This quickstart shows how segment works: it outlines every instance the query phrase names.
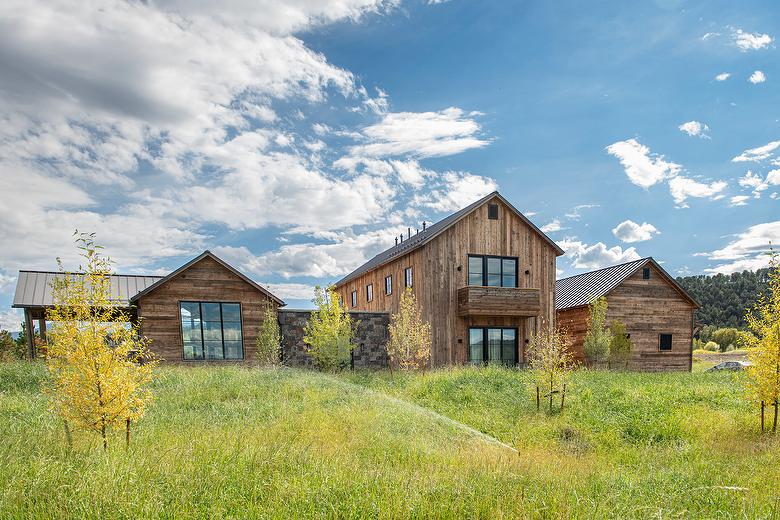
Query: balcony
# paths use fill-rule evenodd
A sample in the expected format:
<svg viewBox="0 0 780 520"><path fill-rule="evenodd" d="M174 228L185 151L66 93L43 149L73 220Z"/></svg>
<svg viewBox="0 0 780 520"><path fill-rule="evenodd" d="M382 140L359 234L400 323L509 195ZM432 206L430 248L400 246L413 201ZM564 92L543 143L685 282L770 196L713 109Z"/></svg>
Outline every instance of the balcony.
<svg viewBox="0 0 780 520"><path fill-rule="evenodd" d="M540 297L540 290L535 288L486 287L482 286L468 286L458 289L458 316L522 316L529 317L538 316L541 310Z"/></svg>

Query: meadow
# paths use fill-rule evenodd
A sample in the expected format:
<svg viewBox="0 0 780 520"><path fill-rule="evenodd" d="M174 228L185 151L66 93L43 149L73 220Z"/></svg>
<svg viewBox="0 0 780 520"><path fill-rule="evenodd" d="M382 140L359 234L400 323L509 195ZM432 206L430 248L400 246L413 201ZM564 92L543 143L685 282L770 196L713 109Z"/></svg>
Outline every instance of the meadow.
<svg viewBox="0 0 780 520"><path fill-rule="evenodd" d="M770 518L780 516L780 443L777 436L759 434L757 412L741 398L738 377L727 373L640 374L581 370L574 375L563 413L537 412L523 371L500 368L456 368L417 374L354 371L332 376L305 370L226 367L164 367L154 384L155 402L133 432L132 446L126 451L122 431L113 436L108 454L103 452L96 434L76 433L72 451L67 448L61 422L49 412L39 388L46 375L40 363L0 364L0 518L84 517L89 518L245 518L321 517L326 518L650 518Z"/></svg>

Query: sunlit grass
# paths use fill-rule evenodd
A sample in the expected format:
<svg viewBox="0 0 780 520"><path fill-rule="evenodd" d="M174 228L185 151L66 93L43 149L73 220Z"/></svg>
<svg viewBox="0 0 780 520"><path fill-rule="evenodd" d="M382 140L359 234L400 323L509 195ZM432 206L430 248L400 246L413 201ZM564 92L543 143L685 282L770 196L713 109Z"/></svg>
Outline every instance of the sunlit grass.
<svg viewBox="0 0 780 520"><path fill-rule="evenodd" d="M40 365L0 365L0 517L76 517L109 518L169 517L323 517L342 518L457 517L480 518L513 517L771 517L777 507L780 472L780 442L756 432L757 414L741 400L733 374L651 374L578 371L567 394L564 414L537 412L522 370L461 368L411 375L365 372L331 376L291 369L263 370L232 367L164 368L155 386L156 401L133 433L133 446L126 453L119 433L105 456L96 437L79 434L73 452L66 450L61 423L49 414L38 388L44 375ZM459 422L515 447L517 453L469 430Z"/></svg>

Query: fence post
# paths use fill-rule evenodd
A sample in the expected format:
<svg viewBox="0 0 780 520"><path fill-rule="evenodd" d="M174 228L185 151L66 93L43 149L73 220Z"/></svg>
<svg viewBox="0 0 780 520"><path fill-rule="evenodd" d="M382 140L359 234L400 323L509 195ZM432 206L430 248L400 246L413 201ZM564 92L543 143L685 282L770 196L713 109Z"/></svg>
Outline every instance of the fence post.
<svg viewBox="0 0 780 520"><path fill-rule="evenodd" d="M761 432L764 433L765 429L765 402L762 400L760 404L760 416Z"/></svg>
<svg viewBox="0 0 780 520"><path fill-rule="evenodd" d="M562 389L561 400L560 411L562 414L564 407L564 402L566 390L566 385L564 382Z"/></svg>

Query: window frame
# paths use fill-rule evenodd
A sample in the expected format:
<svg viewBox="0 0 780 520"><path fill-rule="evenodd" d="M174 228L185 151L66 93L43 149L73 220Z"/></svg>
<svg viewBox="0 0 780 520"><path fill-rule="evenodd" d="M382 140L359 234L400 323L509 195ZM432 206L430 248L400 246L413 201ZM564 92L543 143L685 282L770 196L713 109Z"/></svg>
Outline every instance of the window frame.
<svg viewBox="0 0 780 520"><path fill-rule="evenodd" d="M490 363L489 356L489 346L488 339L490 330L497 330L501 331L501 347L503 355L504 330L510 330L514 332L514 355L515 363L511 365L505 362L502 356L499 362L507 366L516 366L520 364L519 327L473 326L468 327L468 339L467 343L468 355L468 363L476 365L487 365ZM482 331L482 347L483 351L481 360L475 360L471 359L471 332L475 330Z"/></svg>
<svg viewBox="0 0 780 520"><path fill-rule="evenodd" d="M500 275L501 285L497 286L498 287L519 288L519 258L514 256L484 255L473 254L469 253L467 256L466 283L471 286L470 279L469 262L471 258L482 259L482 282L481 287L488 287L488 270L487 272L488 259L498 259L500 267ZM504 260L514 260L515 267L514 272L515 286L503 286L504 273L503 266Z"/></svg>
<svg viewBox="0 0 780 520"><path fill-rule="evenodd" d="M385 295L392 295L392 275L389 275L385 277Z"/></svg>
<svg viewBox="0 0 780 520"><path fill-rule="evenodd" d="M404 286L408 288L413 286L413 273L412 268L411 266L404 268Z"/></svg>
<svg viewBox="0 0 780 520"><path fill-rule="evenodd" d="M373 283L370 283L366 285L366 301L369 302L373 301Z"/></svg>
<svg viewBox="0 0 780 520"><path fill-rule="evenodd" d="M659 333L659 337L658 350L661 352L669 352L673 351L673 334L671 333ZM669 348L662 348L662 341L664 336L668 336L669 338Z"/></svg>
<svg viewBox="0 0 780 520"><path fill-rule="evenodd" d="M190 300L178 300L178 313L180 329L180 336L182 348L181 359L187 362L202 362L241 361L246 359L244 344L243 319L243 311L241 302L235 301ZM184 323L182 317L182 306L185 302L191 304L197 303L199 308L200 321L201 352L203 357L199 358L186 358L185 353L184 328ZM223 358L206 358L206 342L204 334L203 317L203 304L219 304L220 316L220 327ZM239 313L239 329L241 336L241 357L229 358L225 358L225 323L224 318L223 305L237 305Z"/></svg>
<svg viewBox="0 0 780 520"><path fill-rule="evenodd" d="M351 300L351 307L353 308L357 307L357 290L352 290L350 296Z"/></svg>
<svg viewBox="0 0 780 520"><path fill-rule="evenodd" d="M488 206L488 219L493 220L498 220L499 218L499 205L495 203L489 203Z"/></svg>
<svg viewBox="0 0 780 520"><path fill-rule="evenodd" d="M645 267L643 268L643 272L642 274L643 280L649 280L651 277L651 271L649 267Z"/></svg>

